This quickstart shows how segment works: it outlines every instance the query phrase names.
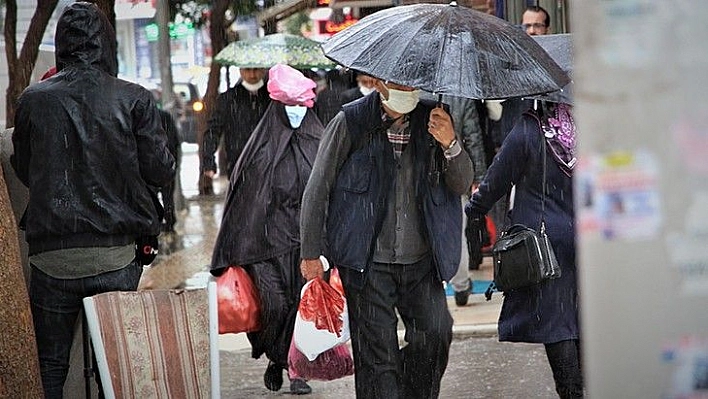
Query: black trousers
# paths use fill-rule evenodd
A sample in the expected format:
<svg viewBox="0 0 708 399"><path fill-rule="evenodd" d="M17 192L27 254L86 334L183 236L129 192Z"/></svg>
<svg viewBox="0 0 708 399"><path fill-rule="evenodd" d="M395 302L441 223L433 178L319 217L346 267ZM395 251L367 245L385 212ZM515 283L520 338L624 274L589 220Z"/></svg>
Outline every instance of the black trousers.
<svg viewBox="0 0 708 399"><path fill-rule="evenodd" d="M263 353L270 360L284 369L288 369L288 353L293 333L295 320L300 297L300 291L305 283L299 269L300 253L299 248L282 255L244 267L251 277L259 293L261 308L261 330L246 334L252 347L252 358L259 358Z"/></svg>
<svg viewBox="0 0 708 399"><path fill-rule="evenodd" d="M430 257L417 263L406 265L373 263L368 271L363 287L357 288L360 277L358 271L340 268L340 274L344 286L348 309L355 370L355 386L357 399L374 398L437 398L440 390L440 382L447 365L452 335L452 318L449 312L442 282L437 279ZM396 310L405 325L405 346L401 349L398 342L397 329L398 320Z"/></svg>
<svg viewBox="0 0 708 399"><path fill-rule="evenodd" d="M545 344L546 353L552 370L557 392L561 399L572 398L582 398L584 395L584 388L583 377L581 367L581 353L579 340L567 340L550 344Z"/></svg>

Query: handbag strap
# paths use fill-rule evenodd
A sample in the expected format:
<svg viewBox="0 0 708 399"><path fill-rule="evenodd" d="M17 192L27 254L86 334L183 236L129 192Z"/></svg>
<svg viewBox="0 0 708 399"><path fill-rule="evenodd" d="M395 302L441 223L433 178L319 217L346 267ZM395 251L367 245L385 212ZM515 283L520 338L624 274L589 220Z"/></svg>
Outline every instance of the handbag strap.
<svg viewBox="0 0 708 399"><path fill-rule="evenodd" d="M545 211L546 193L547 153L545 131L544 126L539 115L535 112L528 112L538 121L539 129L541 134L542 158L543 169L542 170L542 191L541 214L541 218L540 231L542 234L545 233Z"/></svg>
<svg viewBox="0 0 708 399"><path fill-rule="evenodd" d="M541 221L540 230L542 234L545 233L545 211L546 193L547 185L546 187L547 159L547 145L546 141L545 132L541 124L541 129L542 139L541 144L543 149L542 158L543 165L542 178L542 204Z"/></svg>

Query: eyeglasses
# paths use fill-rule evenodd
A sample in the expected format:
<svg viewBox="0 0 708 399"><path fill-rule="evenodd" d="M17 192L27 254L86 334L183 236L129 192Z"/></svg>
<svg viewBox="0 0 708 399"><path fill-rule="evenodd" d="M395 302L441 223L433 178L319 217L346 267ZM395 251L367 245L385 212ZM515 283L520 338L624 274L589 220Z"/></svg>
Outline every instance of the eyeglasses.
<svg viewBox="0 0 708 399"><path fill-rule="evenodd" d="M534 23L530 24L522 24L521 27L525 30L527 30L531 28L534 28L534 30L540 30L546 28L546 25L543 23Z"/></svg>

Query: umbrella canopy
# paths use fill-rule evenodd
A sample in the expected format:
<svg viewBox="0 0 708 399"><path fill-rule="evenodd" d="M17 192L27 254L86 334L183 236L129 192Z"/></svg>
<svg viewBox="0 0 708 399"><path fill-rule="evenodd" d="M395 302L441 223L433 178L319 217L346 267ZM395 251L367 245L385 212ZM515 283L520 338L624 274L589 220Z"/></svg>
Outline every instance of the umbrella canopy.
<svg viewBox="0 0 708 399"><path fill-rule="evenodd" d="M269 68L277 64L285 64L297 69L305 69L316 68L325 69L332 68L336 65L324 56L319 42L314 41L300 36L282 33L277 33L262 37L232 42L216 55L215 60L221 64L247 68Z"/></svg>
<svg viewBox="0 0 708 399"><path fill-rule="evenodd" d="M541 46L562 69L570 75L573 68L573 46L571 34L553 34L551 35L538 35L533 37ZM547 101L561 103L573 104L573 98L572 89L573 83L569 82L559 91L536 96L530 96L529 98L543 101Z"/></svg>
<svg viewBox="0 0 708 399"><path fill-rule="evenodd" d="M459 7L454 2L449 5L437 4L419 4L389 8L367 16L348 28L334 35L322 45L325 55L342 65L388 81L418 88L434 93L481 99L504 98L544 93L558 90L569 82L569 77L533 39L515 25L496 17L465 7Z"/></svg>

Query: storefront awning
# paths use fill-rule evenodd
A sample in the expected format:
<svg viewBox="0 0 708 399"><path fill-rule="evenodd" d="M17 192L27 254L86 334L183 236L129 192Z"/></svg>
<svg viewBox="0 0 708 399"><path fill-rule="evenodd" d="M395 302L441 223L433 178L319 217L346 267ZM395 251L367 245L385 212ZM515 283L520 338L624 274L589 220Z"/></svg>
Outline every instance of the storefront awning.
<svg viewBox="0 0 708 399"><path fill-rule="evenodd" d="M317 4L317 0L284 0L256 14L256 19L261 26L265 21L272 20L279 21L288 17L302 10L309 8L315 8Z"/></svg>
<svg viewBox="0 0 708 399"><path fill-rule="evenodd" d="M153 18L156 12L154 0L116 0L114 9L116 16L116 20L145 19Z"/></svg>

